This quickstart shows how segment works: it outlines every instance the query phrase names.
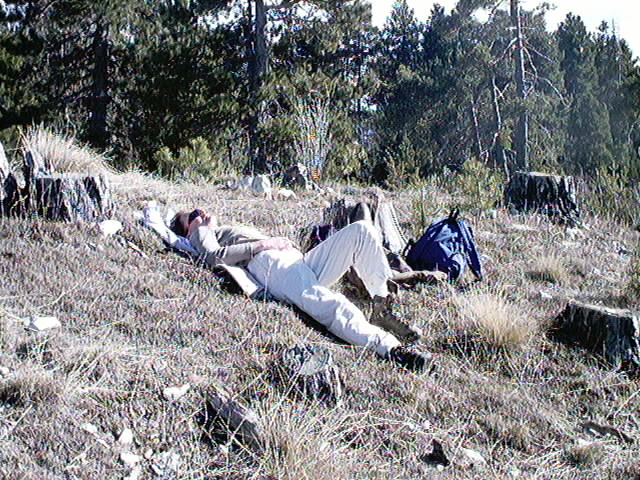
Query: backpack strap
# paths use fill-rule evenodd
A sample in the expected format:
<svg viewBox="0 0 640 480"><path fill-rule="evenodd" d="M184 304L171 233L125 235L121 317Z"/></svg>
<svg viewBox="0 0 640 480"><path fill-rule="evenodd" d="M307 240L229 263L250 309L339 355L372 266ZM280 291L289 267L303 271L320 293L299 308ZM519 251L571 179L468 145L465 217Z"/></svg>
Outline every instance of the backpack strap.
<svg viewBox="0 0 640 480"><path fill-rule="evenodd" d="M463 237L464 244L467 260L474 275L479 281L483 279L482 271L482 267L480 259L476 249L472 229L464 222L459 222L460 229Z"/></svg>

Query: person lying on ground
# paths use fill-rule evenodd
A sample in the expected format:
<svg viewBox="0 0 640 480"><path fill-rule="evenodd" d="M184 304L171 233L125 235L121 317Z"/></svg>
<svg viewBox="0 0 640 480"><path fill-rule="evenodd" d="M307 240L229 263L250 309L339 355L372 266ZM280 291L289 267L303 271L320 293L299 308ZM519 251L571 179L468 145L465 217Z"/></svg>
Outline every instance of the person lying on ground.
<svg viewBox="0 0 640 480"><path fill-rule="evenodd" d="M393 275L386 259L379 234L371 222L359 221L347 226L305 254L301 253L289 239L282 237L269 237L250 227L218 226L215 218L196 208L191 212L183 211L176 214L171 222L170 228L177 235L187 237L206 263L211 267L222 265L238 265L244 267L275 299L296 306L339 338L351 344L372 349L380 356L412 370L423 371L432 364L432 355L412 345L403 345L397 336L403 336L416 340L416 333L394 315L392 309L394 300L387 287ZM359 274L373 303L373 313L369 322L361 310L343 295L330 289L351 267ZM382 329L379 325L389 326L395 330L396 335Z"/></svg>

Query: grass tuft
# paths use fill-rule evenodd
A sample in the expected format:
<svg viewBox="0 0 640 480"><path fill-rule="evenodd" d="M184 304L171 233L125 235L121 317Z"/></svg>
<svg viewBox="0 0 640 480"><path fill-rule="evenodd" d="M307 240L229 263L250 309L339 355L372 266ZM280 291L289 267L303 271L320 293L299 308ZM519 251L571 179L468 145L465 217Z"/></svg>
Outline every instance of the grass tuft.
<svg viewBox="0 0 640 480"><path fill-rule="evenodd" d="M47 168L56 173L71 173L94 174L106 173L111 171L104 157L81 145L72 137L56 133L48 129L40 127L29 128L21 140L23 151L37 151L42 157Z"/></svg>
<svg viewBox="0 0 640 480"><path fill-rule="evenodd" d="M478 292L454 297L454 303L459 317L454 328L466 338L480 337L488 346L507 349L523 345L533 334L537 327L535 323L528 320L516 305L509 302L502 294L484 293Z"/></svg>
<svg viewBox="0 0 640 480"><path fill-rule="evenodd" d="M25 405L35 403L55 403L61 395L63 391L63 384L59 379L55 378L52 372L45 370L42 366L35 364L26 364L16 371L6 380L0 384L0 402L12 405Z"/></svg>
<svg viewBox="0 0 640 480"><path fill-rule="evenodd" d="M567 284L569 280L570 276L564 259L554 254L549 254L534 258L529 275L534 280L549 282L561 285Z"/></svg>

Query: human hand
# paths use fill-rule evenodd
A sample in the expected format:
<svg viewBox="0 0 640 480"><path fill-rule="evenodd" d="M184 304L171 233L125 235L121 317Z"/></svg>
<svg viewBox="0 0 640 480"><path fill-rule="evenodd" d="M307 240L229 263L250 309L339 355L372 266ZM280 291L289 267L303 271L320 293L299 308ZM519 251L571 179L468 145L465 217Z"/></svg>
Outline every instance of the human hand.
<svg viewBox="0 0 640 480"><path fill-rule="evenodd" d="M258 241L256 246L254 250L256 254L257 253L268 250L286 250L295 248L292 242L288 239L284 237L272 237L267 239Z"/></svg>

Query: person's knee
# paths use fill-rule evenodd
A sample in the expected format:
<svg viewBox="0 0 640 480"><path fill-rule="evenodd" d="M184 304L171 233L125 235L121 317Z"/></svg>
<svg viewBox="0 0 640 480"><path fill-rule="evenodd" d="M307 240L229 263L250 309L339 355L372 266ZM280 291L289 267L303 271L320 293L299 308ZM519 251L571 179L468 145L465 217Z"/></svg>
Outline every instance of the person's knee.
<svg viewBox="0 0 640 480"><path fill-rule="evenodd" d="M373 223L367 220L361 220L349 225L360 235L370 236L377 239L379 235L377 230Z"/></svg>

